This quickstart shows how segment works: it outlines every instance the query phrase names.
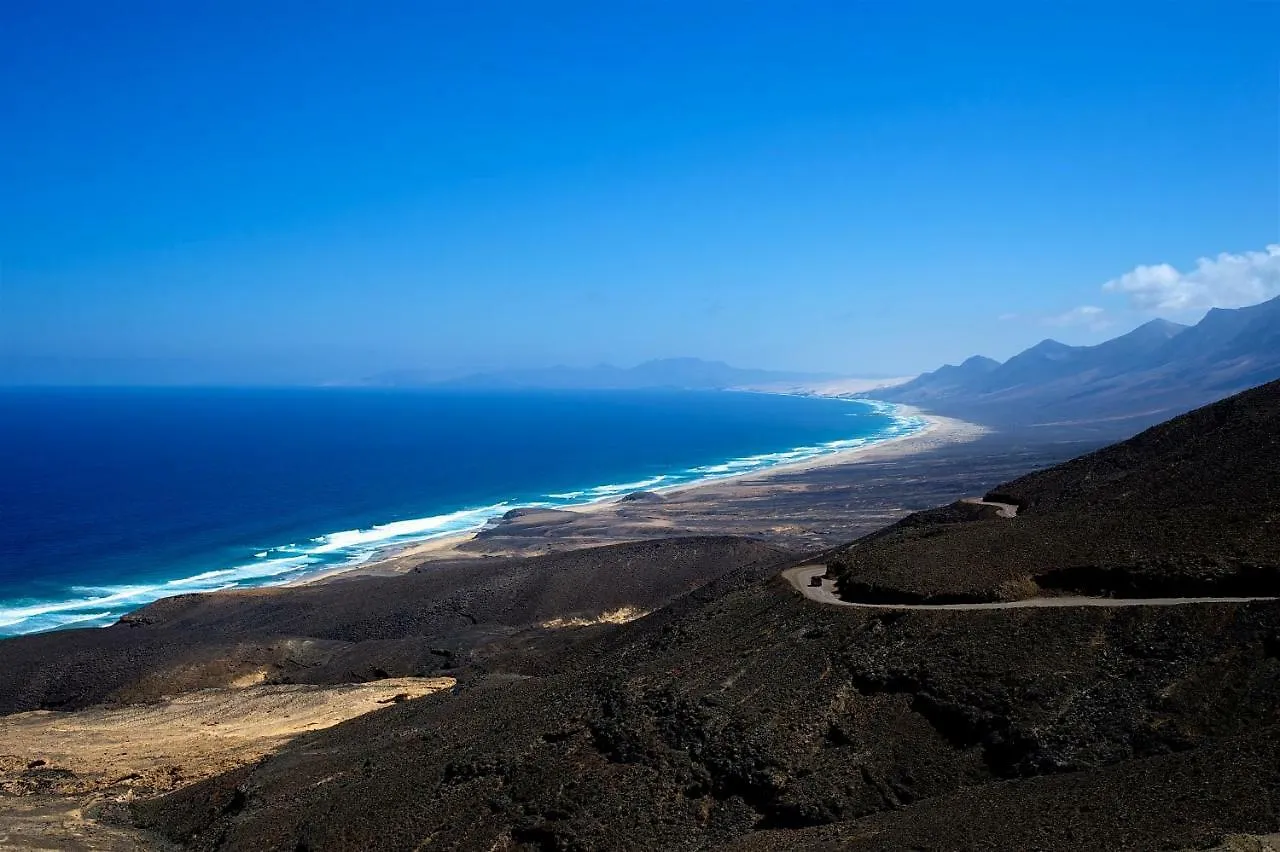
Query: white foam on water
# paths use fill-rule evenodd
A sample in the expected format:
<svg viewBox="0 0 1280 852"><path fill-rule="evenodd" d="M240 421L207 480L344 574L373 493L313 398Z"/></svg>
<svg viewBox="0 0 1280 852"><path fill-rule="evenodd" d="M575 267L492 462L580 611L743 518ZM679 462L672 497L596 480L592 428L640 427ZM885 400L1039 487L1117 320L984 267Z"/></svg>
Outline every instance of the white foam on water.
<svg viewBox="0 0 1280 852"><path fill-rule="evenodd" d="M658 486L670 479L670 475L665 474L631 482L601 485L574 491L547 494L549 498L576 503L594 502L607 497L621 495Z"/></svg>
<svg viewBox="0 0 1280 852"><path fill-rule="evenodd" d="M627 482L598 485L547 495L536 501L504 502L420 518L400 520L361 529L335 531L309 540L254 552L246 564L205 571L186 577L149 583L97 587L73 586L65 599L0 601L0 637L74 626L104 626L115 622L120 616L162 597L227 589L289 584L309 572L359 564L389 545L406 544L484 528L513 505L534 508L566 508L609 500L639 490L695 485L805 461L913 434L928 425L923 417L899 414L896 405L873 400L846 400L866 408L855 415L868 413L890 417L890 423L875 434L738 458Z"/></svg>
<svg viewBox="0 0 1280 852"><path fill-rule="evenodd" d="M404 540L422 540L478 527L508 506L500 504L374 526L370 529L341 531L321 536L304 545L289 545L255 553L252 562L154 583L101 586L75 586L68 589L69 596L60 600L24 600L0 602L0 636L42 631L69 626L87 626L113 623L119 616L162 597L235 588L288 583L319 566L330 567L335 564L357 564L370 558L378 548Z"/></svg>

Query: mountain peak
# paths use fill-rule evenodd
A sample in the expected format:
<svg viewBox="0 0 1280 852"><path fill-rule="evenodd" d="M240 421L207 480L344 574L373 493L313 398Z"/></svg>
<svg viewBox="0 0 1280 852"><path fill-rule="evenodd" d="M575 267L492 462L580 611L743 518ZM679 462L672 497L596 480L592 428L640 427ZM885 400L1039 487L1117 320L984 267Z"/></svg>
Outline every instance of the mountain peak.
<svg viewBox="0 0 1280 852"><path fill-rule="evenodd" d="M1188 326L1158 318L1149 321L1120 336L1093 347L1096 351L1112 353L1119 351L1131 351L1136 347L1149 350L1154 346L1159 346L1172 339L1187 329Z"/></svg>
<svg viewBox="0 0 1280 852"><path fill-rule="evenodd" d="M1141 332L1145 334L1159 334L1170 337L1187 329L1187 325L1160 318L1155 318L1135 328L1130 334Z"/></svg>
<svg viewBox="0 0 1280 852"><path fill-rule="evenodd" d="M1053 356L1063 354L1076 348L1060 342L1051 338L1047 338L1021 353L1021 355L1026 355Z"/></svg>

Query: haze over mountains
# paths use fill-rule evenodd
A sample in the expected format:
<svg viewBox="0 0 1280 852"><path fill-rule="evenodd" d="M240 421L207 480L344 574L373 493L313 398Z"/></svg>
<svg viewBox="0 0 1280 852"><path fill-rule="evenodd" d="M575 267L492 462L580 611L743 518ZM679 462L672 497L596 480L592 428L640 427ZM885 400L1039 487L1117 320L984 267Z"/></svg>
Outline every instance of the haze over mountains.
<svg viewBox="0 0 1280 852"><path fill-rule="evenodd" d="M1157 318L1123 335L1094 346L1071 346L1049 338L1002 363L981 355L926 373L906 383L863 391L861 395L998 426L1086 427L1118 437L1168 417L1280 377L1280 297L1250 307L1210 310L1199 323L1189 326ZM692 390L765 389L798 392L841 378L833 374L746 369L695 358L674 358L649 361L628 369L605 364L583 368L560 366L447 375L425 369L380 373L365 382L372 386L465 389L514 389L613 390L659 388Z"/></svg>
<svg viewBox="0 0 1280 852"><path fill-rule="evenodd" d="M692 390L752 389L813 393L820 385L885 401L915 405L935 412L1002 427L1083 427L1117 438L1168 417L1280 377L1280 297L1250 307L1210 310L1199 323L1191 326L1156 318L1121 336L1093 346L1072 346L1048 338L1002 363L977 354L958 365L947 365L905 383L865 391L867 384L836 387L842 377L833 374L746 369L696 358L655 359L627 369L609 365L498 370L461 375L430 370L403 370L377 374L364 382L371 386L493 390L498 389L625 390L657 388Z"/></svg>
<svg viewBox="0 0 1280 852"><path fill-rule="evenodd" d="M1194 327L1155 319L1124 335L1094 346L1071 346L1047 339L1002 363L977 355L958 365L947 365L902 385L868 394L878 399L921 406L937 412L1000 425L1057 425L1108 421L1130 430L1280 377L1280 297L1251 307L1212 310Z"/></svg>
<svg viewBox="0 0 1280 852"><path fill-rule="evenodd" d="M746 385L827 380L837 378L836 374L794 372L738 368L719 361L711 361L695 358L670 358L647 361L631 368L622 368L606 364L582 368L565 366L503 370L448 376L429 370L406 370L383 373L370 378L367 383L375 386L486 389L515 389L610 390L664 388L688 390L722 390Z"/></svg>

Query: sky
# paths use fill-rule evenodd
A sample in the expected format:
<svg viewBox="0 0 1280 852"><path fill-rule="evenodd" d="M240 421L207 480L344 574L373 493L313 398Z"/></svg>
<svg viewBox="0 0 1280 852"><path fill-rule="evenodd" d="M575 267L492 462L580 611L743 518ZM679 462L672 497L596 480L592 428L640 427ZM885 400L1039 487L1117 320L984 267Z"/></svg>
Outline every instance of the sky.
<svg viewBox="0 0 1280 852"><path fill-rule="evenodd" d="M701 356L742 366L901 376L980 353L1003 359L1047 336L1074 344L1099 342L1155 316L1194 321L1207 307L1251 304L1280 291L1280 2L937 3L909 2L339 2L48 2L3 4L0 36L0 381L295 383L347 381L391 368L461 370Z"/></svg>

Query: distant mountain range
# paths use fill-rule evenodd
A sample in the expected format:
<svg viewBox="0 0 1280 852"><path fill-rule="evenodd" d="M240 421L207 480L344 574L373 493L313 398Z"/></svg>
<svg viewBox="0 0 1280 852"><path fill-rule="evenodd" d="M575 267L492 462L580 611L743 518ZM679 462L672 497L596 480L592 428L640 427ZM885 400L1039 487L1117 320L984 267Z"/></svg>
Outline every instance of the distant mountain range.
<svg viewBox="0 0 1280 852"><path fill-rule="evenodd" d="M881 400L916 405L936 412L999 425L1071 425L1110 422L1119 430L1146 425L1280 377L1280 297L1248 308L1211 310L1198 324L1189 327L1157 318L1118 338L1093 346L1071 346L1047 339L1002 363L980 356L927 373L905 384L864 394Z"/></svg>
<svg viewBox="0 0 1280 852"><path fill-rule="evenodd" d="M792 372L737 368L721 362L690 358L674 358L649 361L630 368L603 365L581 368L563 366L495 371L448 377L429 371L407 370L378 374L365 382L373 386L496 389L556 389L573 390L666 388L689 390L721 390L753 385L821 381L840 378L833 374Z"/></svg>

